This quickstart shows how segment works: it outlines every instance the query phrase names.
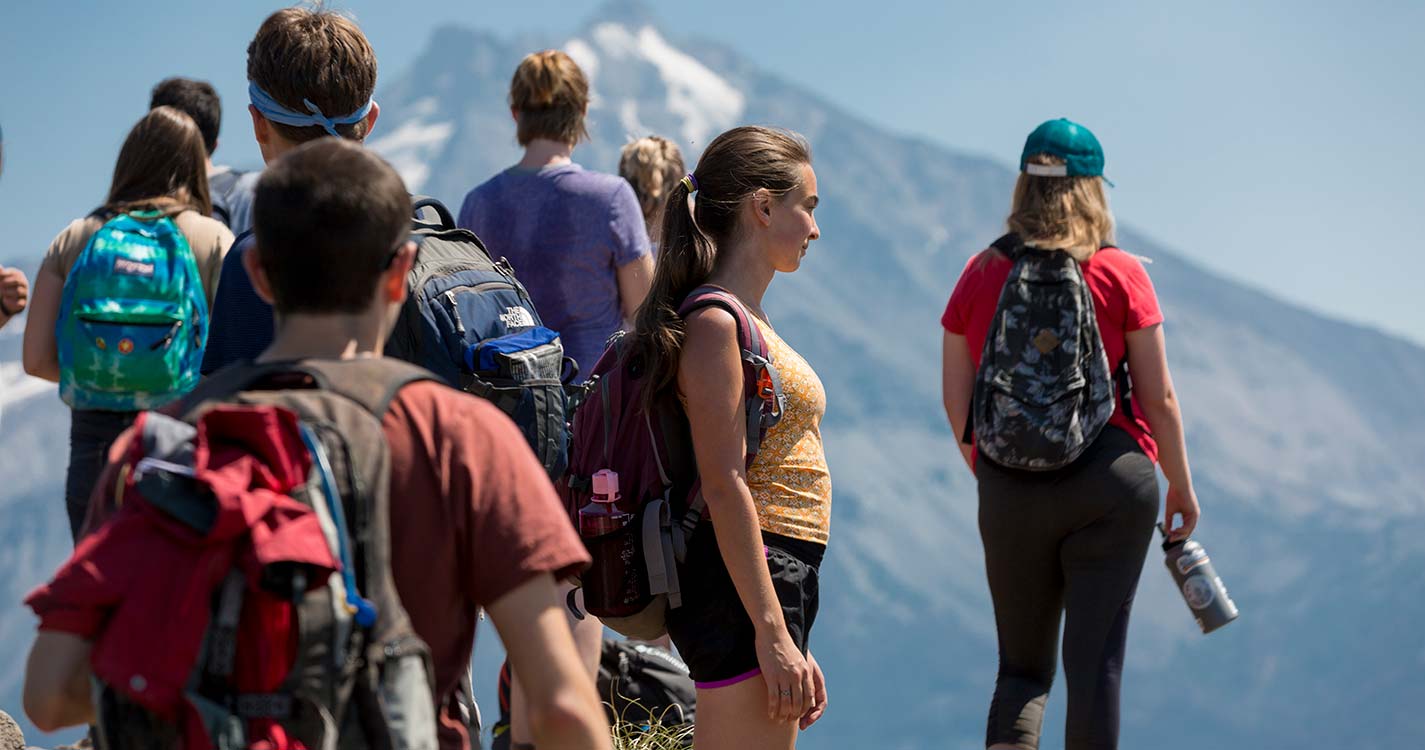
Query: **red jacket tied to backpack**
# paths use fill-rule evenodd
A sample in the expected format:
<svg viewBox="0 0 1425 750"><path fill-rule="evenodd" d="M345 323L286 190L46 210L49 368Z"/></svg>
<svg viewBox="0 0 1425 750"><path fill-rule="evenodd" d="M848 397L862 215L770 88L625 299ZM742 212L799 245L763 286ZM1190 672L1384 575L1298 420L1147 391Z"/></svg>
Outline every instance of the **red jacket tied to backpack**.
<svg viewBox="0 0 1425 750"><path fill-rule="evenodd" d="M192 441L192 484L183 484L183 492L211 492L211 509L198 502L202 524L175 517L156 496L156 485L141 480L154 469L142 461L155 451L150 421L167 418L144 412L135 423L119 478L116 514L81 542L51 582L33 591L25 601L40 618L40 629L72 633L93 642L91 664L94 675L116 692L165 720L181 723L185 747L207 747L207 738L186 693L213 611L214 596L232 572L240 573L245 585L232 682L242 692L263 693L278 690L292 666L296 646L292 602L257 587L265 567L283 562L309 565L314 586L338 568L315 512L286 494L307 480L312 463L292 412L280 408L223 405L205 412ZM252 747L294 748L277 724L256 718L249 723L248 736Z"/></svg>

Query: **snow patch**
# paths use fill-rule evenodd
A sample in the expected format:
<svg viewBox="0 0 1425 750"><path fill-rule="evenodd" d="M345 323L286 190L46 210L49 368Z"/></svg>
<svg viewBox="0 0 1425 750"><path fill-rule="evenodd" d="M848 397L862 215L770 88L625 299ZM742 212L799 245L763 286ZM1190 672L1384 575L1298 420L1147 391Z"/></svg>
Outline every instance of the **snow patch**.
<svg viewBox="0 0 1425 750"><path fill-rule="evenodd" d="M657 70L667 90L666 108L682 121L681 135L687 143L703 143L716 134L736 124L746 108L746 97L729 82L694 58L671 46L654 28L646 26L634 32L616 23L603 23L593 29L592 36L602 53L613 60L632 58L649 63Z"/></svg>
<svg viewBox="0 0 1425 750"><path fill-rule="evenodd" d="M564 50L584 72L591 85L598 74L599 66L599 58L597 52L585 40L575 38L569 41L564 46Z"/></svg>
<svg viewBox="0 0 1425 750"><path fill-rule="evenodd" d="M3 410L24 400L55 391L55 384L41 379L32 377L24 373L22 364L18 362L0 362L0 420L3 420Z"/></svg>
<svg viewBox="0 0 1425 750"><path fill-rule="evenodd" d="M433 115L438 111L439 103L435 97L425 97L412 104L408 109L410 116L418 118L427 118Z"/></svg>
<svg viewBox="0 0 1425 750"><path fill-rule="evenodd" d="M413 118L399 125L393 132L369 142L369 147L388 160L401 176L409 192L418 193L430 174L430 165L433 159L438 156L454 132L454 124L450 122L426 123L425 119L434 113L437 106L435 98L426 98L416 103L412 108Z"/></svg>
<svg viewBox="0 0 1425 750"><path fill-rule="evenodd" d="M621 103L619 110L620 123L629 138L639 138L654 131L642 123L639 118L637 100L627 99Z"/></svg>

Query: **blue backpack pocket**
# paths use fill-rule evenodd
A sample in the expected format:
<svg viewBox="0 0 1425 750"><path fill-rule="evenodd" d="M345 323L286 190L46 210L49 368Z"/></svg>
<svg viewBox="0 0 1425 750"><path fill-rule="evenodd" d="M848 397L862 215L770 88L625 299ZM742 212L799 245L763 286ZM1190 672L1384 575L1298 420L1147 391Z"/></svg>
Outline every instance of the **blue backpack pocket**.
<svg viewBox="0 0 1425 750"><path fill-rule="evenodd" d="M469 372L466 390L489 400L512 417L552 477L561 476L567 466L568 435L566 419L566 400L563 382L566 360L557 332L538 326L533 328L481 341L466 348L463 359Z"/></svg>

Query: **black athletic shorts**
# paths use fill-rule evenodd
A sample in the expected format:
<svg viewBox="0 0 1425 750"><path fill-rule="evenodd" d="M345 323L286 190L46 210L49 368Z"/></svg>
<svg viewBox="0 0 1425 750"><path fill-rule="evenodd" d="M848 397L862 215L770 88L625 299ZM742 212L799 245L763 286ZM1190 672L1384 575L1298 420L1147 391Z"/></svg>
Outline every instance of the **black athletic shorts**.
<svg viewBox="0 0 1425 750"><path fill-rule="evenodd" d="M755 646L755 628L741 601L719 551L713 525L705 519L693 535L685 562L678 568L684 605L668 612L668 631L698 688L724 687L760 675ZM791 637L803 654L807 651L809 635L819 607L819 568L826 546L763 532L766 557L774 588Z"/></svg>

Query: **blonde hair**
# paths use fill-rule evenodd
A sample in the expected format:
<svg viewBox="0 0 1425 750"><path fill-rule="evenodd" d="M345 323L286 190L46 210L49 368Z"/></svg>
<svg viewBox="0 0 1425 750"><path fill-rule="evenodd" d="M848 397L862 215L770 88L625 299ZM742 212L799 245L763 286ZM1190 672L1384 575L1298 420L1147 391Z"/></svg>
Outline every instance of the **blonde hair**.
<svg viewBox="0 0 1425 750"><path fill-rule="evenodd" d="M1079 261L1088 260L1099 248L1114 243L1114 222L1100 176L1038 176L1021 173L1015 186L1007 228L1027 245L1047 249L1063 250ZM1028 156L1027 163L1045 165L1065 164L1064 159L1046 154Z"/></svg>
<svg viewBox="0 0 1425 750"><path fill-rule="evenodd" d="M624 146L621 152L618 173L630 183L637 197L650 238L656 241L657 229L663 206L674 184L684 176L685 164L681 152L674 143L662 137L650 135L631 142Z"/></svg>
<svg viewBox="0 0 1425 750"><path fill-rule="evenodd" d="M584 120L589 101L589 86L585 74L566 53L556 50L545 50L527 55L520 63L511 81L508 104L518 112L517 137L522 147L539 137L567 144L575 144L588 138Z"/></svg>

